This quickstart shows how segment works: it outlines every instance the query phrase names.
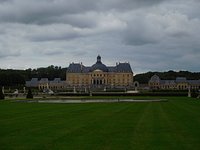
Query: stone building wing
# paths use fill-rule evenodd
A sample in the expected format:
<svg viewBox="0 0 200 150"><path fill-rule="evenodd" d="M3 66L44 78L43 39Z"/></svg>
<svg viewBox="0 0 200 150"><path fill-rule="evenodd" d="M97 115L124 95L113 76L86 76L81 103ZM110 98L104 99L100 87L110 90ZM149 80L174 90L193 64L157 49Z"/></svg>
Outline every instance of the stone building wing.
<svg viewBox="0 0 200 150"><path fill-rule="evenodd" d="M171 89L186 90L190 87L192 89L200 89L200 80L187 80L187 78L185 77L178 77L174 80L160 80L160 79L157 75L153 75L149 81L149 87L152 89Z"/></svg>

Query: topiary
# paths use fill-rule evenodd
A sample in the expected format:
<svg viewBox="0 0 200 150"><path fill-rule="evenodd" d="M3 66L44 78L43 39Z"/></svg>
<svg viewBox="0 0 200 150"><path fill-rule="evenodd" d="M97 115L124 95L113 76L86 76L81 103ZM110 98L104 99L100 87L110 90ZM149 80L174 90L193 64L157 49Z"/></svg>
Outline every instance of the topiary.
<svg viewBox="0 0 200 150"><path fill-rule="evenodd" d="M2 87L0 87L0 100L6 99L5 98L5 97L2 91Z"/></svg>
<svg viewBox="0 0 200 150"><path fill-rule="evenodd" d="M32 99L33 99L33 95L30 87L28 90L28 92L26 98L29 99L27 98Z"/></svg>

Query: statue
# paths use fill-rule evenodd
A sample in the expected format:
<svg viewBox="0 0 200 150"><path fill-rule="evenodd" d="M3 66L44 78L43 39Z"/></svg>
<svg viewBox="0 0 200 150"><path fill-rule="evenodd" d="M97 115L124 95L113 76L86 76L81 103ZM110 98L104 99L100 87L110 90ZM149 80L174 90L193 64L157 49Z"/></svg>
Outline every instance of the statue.
<svg viewBox="0 0 200 150"><path fill-rule="evenodd" d="M26 88L24 86L23 89L24 95L26 92Z"/></svg>
<svg viewBox="0 0 200 150"><path fill-rule="evenodd" d="M14 93L12 94L16 97L18 97L19 92L18 89L15 89Z"/></svg>
<svg viewBox="0 0 200 150"><path fill-rule="evenodd" d="M2 93L5 94L4 91L4 85L2 88Z"/></svg>
<svg viewBox="0 0 200 150"><path fill-rule="evenodd" d="M104 88L104 91L106 91L106 85Z"/></svg>
<svg viewBox="0 0 200 150"><path fill-rule="evenodd" d="M198 90L198 97L196 98L200 98L200 90Z"/></svg>
<svg viewBox="0 0 200 150"><path fill-rule="evenodd" d="M74 85L73 93L76 93L76 89Z"/></svg>
<svg viewBox="0 0 200 150"><path fill-rule="evenodd" d="M189 85L188 90L188 97L191 97L191 90Z"/></svg>

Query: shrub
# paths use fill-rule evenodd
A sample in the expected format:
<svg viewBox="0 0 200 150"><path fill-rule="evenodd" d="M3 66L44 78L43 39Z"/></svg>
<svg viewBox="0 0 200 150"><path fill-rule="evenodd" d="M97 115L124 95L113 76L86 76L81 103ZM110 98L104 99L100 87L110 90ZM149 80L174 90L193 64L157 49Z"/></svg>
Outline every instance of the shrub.
<svg viewBox="0 0 200 150"><path fill-rule="evenodd" d="M175 92L150 92L140 93L136 93L135 96L187 96L187 92L177 91L173 91Z"/></svg>
<svg viewBox="0 0 200 150"><path fill-rule="evenodd" d="M5 97L2 91L2 87L0 87L0 100L6 99L5 98Z"/></svg>
<svg viewBox="0 0 200 150"><path fill-rule="evenodd" d="M198 97L199 93L196 91L192 91L191 93L191 97L196 98Z"/></svg>
<svg viewBox="0 0 200 150"><path fill-rule="evenodd" d="M28 98L32 99L33 98L33 94L32 93L31 88L29 88L28 91L26 98Z"/></svg>

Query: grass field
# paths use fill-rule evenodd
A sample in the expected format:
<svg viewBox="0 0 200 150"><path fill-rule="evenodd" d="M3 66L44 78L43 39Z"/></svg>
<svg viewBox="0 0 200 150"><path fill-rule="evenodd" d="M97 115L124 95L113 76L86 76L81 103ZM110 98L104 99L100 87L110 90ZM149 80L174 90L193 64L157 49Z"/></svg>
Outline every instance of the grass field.
<svg viewBox="0 0 200 150"><path fill-rule="evenodd" d="M53 149L77 150L81 149L88 150L125 150L136 149L155 150L200 150L200 101L198 100L179 97L180 98L170 97L168 102L124 103L103 103L81 104L50 104L28 103L21 103L0 101L0 149L34 149L38 150Z"/></svg>

